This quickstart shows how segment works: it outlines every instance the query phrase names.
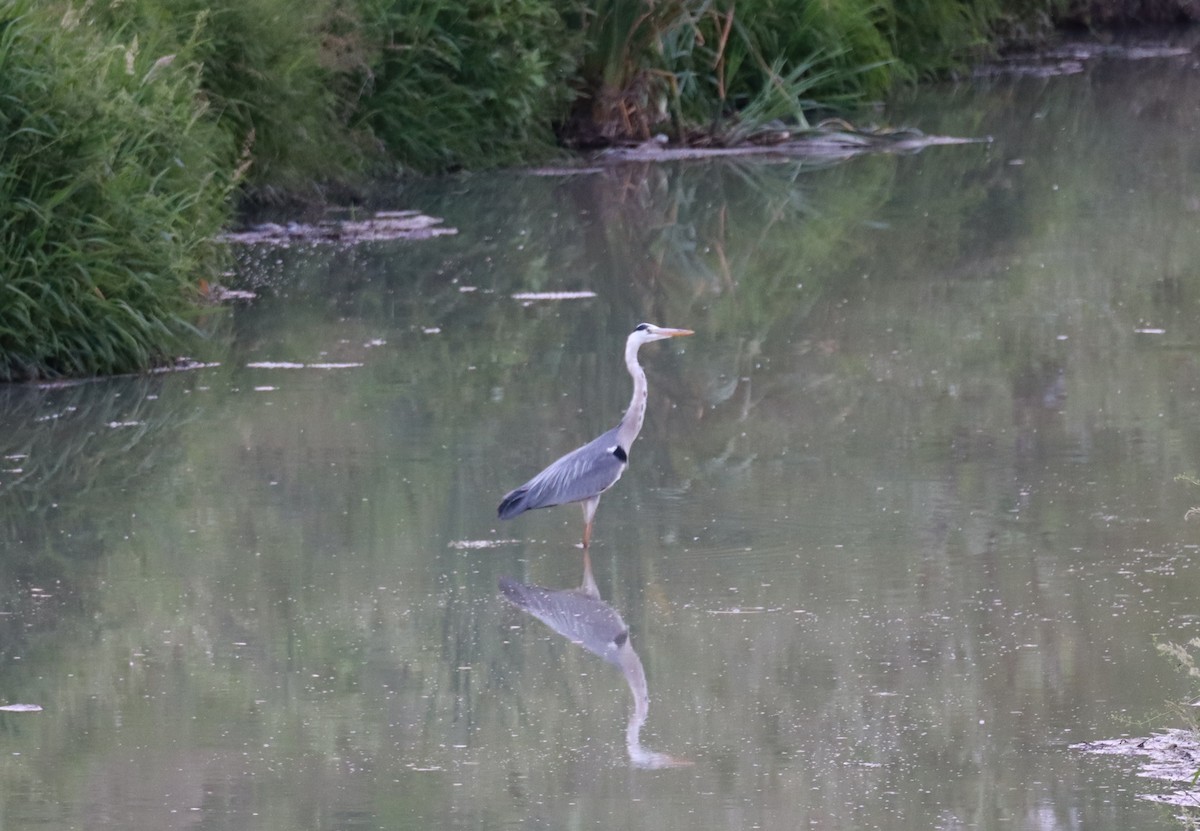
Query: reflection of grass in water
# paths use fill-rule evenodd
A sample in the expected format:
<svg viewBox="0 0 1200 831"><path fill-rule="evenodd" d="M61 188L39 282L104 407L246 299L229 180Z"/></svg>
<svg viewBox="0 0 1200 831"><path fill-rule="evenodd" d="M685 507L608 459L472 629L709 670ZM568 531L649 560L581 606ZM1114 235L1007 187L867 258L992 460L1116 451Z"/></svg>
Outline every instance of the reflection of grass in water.
<svg viewBox="0 0 1200 831"><path fill-rule="evenodd" d="M145 470L157 466L164 452L174 452L177 443L162 441L162 434L195 418L194 410L169 410L163 397L166 380L160 377L108 381L103 388L88 383L51 389L9 388L0 393L7 426L0 441L0 457L19 463L20 473L0 477L0 492L6 507L19 500L24 513L42 512L50 501L57 503L64 494L76 496L100 486L126 488L140 480Z"/></svg>
<svg viewBox="0 0 1200 831"><path fill-rule="evenodd" d="M846 248L854 233L890 194L891 163L861 164L810 176L823 169L808 162L768 163L757 159L707 165L699 176L694 165L624 168L622 188L604 180L589 190L594 212L611 221L603 222L603 251L583 251L587 259L610 263L614 271L658 283L682 283L675 293L684 299L689 293L718 315L733 315L721 321L742 330L759 328L783 317L795 317L795 283L805 283L805 301L837 272L836 264L851 254ZM649 250L651 269L631 266L644 261ZM780 303L781 292L790 301Z"/></svg>
<svg viewBox="0 0 1200 831"><path fill-rule="evenodd" d="M85 564L104 559L111 541L127 537L131 519L127 511L106 512L97 508L110 494L124 503L156 483L158 476L174 467L181 454L177 429L197 416L190 400L180 396L174 407L166 378L156 377L118 380L53 389L14 387L0 391L0 409L6 414L0 442L0 540L0 605L12 614L0 616L0 654L19 654L45 631L72 626L71 618L87 615L86 586L94 570ZM46 594L31 593L31 586L44 589Z"/></svg>
<svg viewBox="0 0 1200 831"><path fill-rule="evenodd" d="M1171 659L1179 670L1191 679L1200 679L1200 666L1197 662L1196 655L1200 650L1200 638L1192 638L1182 645L1171 641L1157 643L1156 648L1159 653ZM1183 718L1192 734L1200 734L1200 721L1197 717L1194 705L1175 704L1172 709L1175 713ZM1200 479L1193 475L1180 474L1175 477L1175 481L1200 487ZM1185 520L1200 515L1200 506L1193 506L1186 511L1184 516ZM1200 768L1197 768L1190 785L1194 788L1200 780ZM1196 818L1189 815L1187 827L1196 828Z"/></svg>
<svg viewBox="0 0 1200 831"><path fill-rule="evenodd" d="M628 383L615 346L640 319L701 329L706 339L688 347L716 357L696 369L704 378L673 371L674 350L661 349L651 370L657 397L699 407L751 389L737 379L755 378L753 397L735 396L736 420L775 383L787 385L786 377L764 378L754 362L764 341L791 342L808 337L810 313L856 273L846 264L869 257L873 236L862 231L892 196L897 160L881 157L835 167L759 160L706 164L620 165L588 176L525 179L518 186L510 175L480 177L470 183L471 200L436 193L417 201L471 234L418 246L382 244L349 251L246 251L241 263L252 280L309 301L289 301L287 314L279 314L271 297L237 311L234 326L248 334L242 342L257 348L272 342L273 359L311 360L314 346L346 338L355 349L374 337L387 337L381 357L403 348L411 357L403 366L379 363L368 369L408 384L435 369L457 376L448 394L428 397L421 405L440 424L461 426L474 420L480 395L520 387L517 378L534 368L548 377L591 377L548 423L576 424L575 407L595 414L597 430L627 402ZM509 299L514 291L595 290L594 302L523 306ZM523 406L513 399L490 402L497 414ZM595 339L571 346L580 325ZM420 335L422 326L439 326L437 336Z"/></svg>
<svg viewBox="0 0 1200 831"><path fill-rule="evenodd" d="M1155 644L1158 652L1172 660L1178 669L1191 679L1200 679L1200 668L1196 656L1200 651L1200 638L1192 638L1184 644L1169 642L1162 642ZM1200 720L1197 716L1194 703L1175 703L1171 708L1186 724L1189 731L1194 735L1200 735ZM1182 817L1186 822L1186 828L1197 828L1197 816L1189 812ZM1200 766L1191 778L1191 787L1195 788L1200 779ZM1196 484L1200 484L1194 477L1178 477ZM1200 512L1200 508L1191 508L1188 513Z"/></svg>
<svg viewBox="0 0 1200 831"><path fill-rule="evenodd" d="M1200 480L1193 476L1181 474L1175 477L1175 480L1185 482L1195 486L1200 486ZM1193 506L1186 511L1184 518L1190 520L1193 516L1200 515L1200 506Z"/></svg>

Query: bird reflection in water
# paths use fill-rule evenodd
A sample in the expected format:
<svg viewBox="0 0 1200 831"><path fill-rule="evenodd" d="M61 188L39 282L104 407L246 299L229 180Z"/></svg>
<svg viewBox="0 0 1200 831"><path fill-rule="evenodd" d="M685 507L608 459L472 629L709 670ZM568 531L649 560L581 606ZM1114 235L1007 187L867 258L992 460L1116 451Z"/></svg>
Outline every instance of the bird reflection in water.
<svg viewBox="0 0 1200 831"><path fill-rule="evenodd" d="M557 633L621 669L633 697L633 707L626 727L626 746L631 763L636 767L651 769L687 766L692 762L645 748L640 741L640 732L648 716L649 697L644 668L630 641L629 629L615 609L601 599L589 563L585 557L583 582L578 589L556 590L521 583L505 576L499 579L499 589L511 603L540 620Z"/></svg>

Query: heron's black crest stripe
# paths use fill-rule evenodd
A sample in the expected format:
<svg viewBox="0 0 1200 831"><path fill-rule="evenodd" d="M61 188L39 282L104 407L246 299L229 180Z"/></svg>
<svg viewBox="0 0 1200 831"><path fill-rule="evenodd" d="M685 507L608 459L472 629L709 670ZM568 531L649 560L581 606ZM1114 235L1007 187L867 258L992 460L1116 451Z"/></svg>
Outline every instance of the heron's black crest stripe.
<svg viewBox="0 0 1200 831"><path fill-rule="evenodd" d="M626 630L621 632L613 639L613 643L618 647L623 646L628 639L628 630Z"/></svg>
<svg viewBox="0 0 1200 831"><path fill-rule="evenodd" d="M612 452L615 457L622 463L627 463L628 459L627 454L623 448L618 445Z"/></svg>

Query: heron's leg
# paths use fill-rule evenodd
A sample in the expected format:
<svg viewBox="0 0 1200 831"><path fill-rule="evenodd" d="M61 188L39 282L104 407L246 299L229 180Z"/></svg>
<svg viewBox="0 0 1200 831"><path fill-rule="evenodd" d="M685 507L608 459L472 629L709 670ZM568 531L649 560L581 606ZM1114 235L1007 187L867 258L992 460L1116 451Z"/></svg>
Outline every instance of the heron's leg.
<svg viewBox="0 0 1200 831"><path fill-rule="evenodd" d="M586 552L590 545L594 515L598 506L600 497L597 495L582 501L584 516L583 548Z"/></svg>
<svg viewBox="0 0 1200 831"><path fill-rule="evenodd" d="M580 591L585 594L591 597L599 598L598 588L593 575L592 570L589 551L585 548L583 552L583 577L581 582Z"/></svg>

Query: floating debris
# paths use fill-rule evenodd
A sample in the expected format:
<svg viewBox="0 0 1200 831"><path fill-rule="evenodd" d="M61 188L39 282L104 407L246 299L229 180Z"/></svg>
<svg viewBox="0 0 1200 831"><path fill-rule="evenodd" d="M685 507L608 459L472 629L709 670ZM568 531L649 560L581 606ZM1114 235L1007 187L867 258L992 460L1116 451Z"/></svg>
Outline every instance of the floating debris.
<svg viewBox="0 0 1200 831"><path fill-rule="evenodd" d="M1050 61L1034 58L1026 61L986 65L978 68L973 72L978 77L992 77L1004 75L1021 76L1027 76L1037 78L1047 78L1084 73L1084 64L1077 60L1058 60Z"/></svg>
<svg viewBox="0 0 1200 831"><path fill-rule="evenodd" d="M214 304L238 300L252 300L257 298L257 294L253 291L245 290L231 289L217 283L212 283L202 279L199 283L198 287L202 296L206 301Z"/></svg>
<svg viewBox="0 0 1200 831"><path fill-rule="evenodd" d="M43 707L35 704L15 703L14 704L0 705L0 711L7 712L22 713L43 712Z"/></svg>
<svg viewBox="0 0 1200 831"><path fill-rule="evenodd" d="M164 373L189 371L221 366L219 362L202 362L186 357L176 358L173 364L154 368L148 371L151 374L160 374Z"/></svg>
<svg viewBox="0 0 1200 831"><path fill-rule="evenodd" d="M594 298L597 296L595 292L585 290L583 291L539 292L521 292L513 294L511 298L521 301L556 301Z"/></svg>
<svg viewBox="0 0 1200 831"><path fill-rule="evenodd" d="M498 540L463 540L453 541L448 544L449 548L460 550L472 550L492 548L520 543L518 539L500 539Z"/></svg>
<svg viewBox="0 0 1200 831"><path fill-rule="evenodd" d="M251 300L257 298L257 293L249 290L228 289L222 286L216 286L219 291L218 299L223 300Z"/></svg>
<svg viewBox="0 0 1200 831"><path fill-rule="evenodd" d="M1191 48L1156 45L1144 45L1140 46L1096 43L1069 43L1058 48L1031 54L1014 55L1002 60L977 67L974 74L979 77L992 77L1002 75L1017 75L1043 78L1082 73L1086 62L1097 59L1140 60L1185 57L1192 53Z"/></svg>
<svg viewBox="0 0 1200 831"><path fill-rule="evenodd" d="M320 370L355 368L361 367L365 364L360 362L326 363L274 362L263 361L245 364L247 368L260 369L322 369Z"/></svg>
<svg viewBox="0 0 1200 831"><path fill-rule="evenodd" d="M673 146L651 141L632 147L607 149L600 156L607 161L657 162L722 157L777 157L782 159L815 158L831 161L844 160L868 153L914 153L931 146L988 143L990 138L967 138L926 134L914 129L859 129L840 121L824 122L816 128L795 134L787 130L775 131L764 137L752 136L744 143L727 146Z"/></svg>
<svg viewBox="0 0 1200 831"><path fill-rule="evenodd" d="M1049 50L1046 55L1051 58L1070 58L1078 60L1087 60L1095 58L1107 58L1131 60L1157 59L1189 56L1193 51L1188 47L1180 47L1154 44L1144 45L1129 45L1079 42L1065 44L1058 48Z"/></svg>
<svg viewBox="0 0 1200 831"><path fill-rule="evenodd" d="M544 167L534 168L527 171L531 176L553 177L583 175L591 175L605 172L605 168L596 166L586 166L574 167L568 166L552 167Z"/></svg>
<svg viewBox="0 0 1200 831"><path fill-rule="evenodd" d="M1188 730L1173 729L1147 737L1114 739L1087 742L1071 745L1071 749L1096 754L1140 758L1137 776L1163 781L1189 783L1191 787L1174 790L1170 793L1139 794L1140 799L1179 806L1200 806L1200 789L1195 787L1195 777L1200 764L1200 736Z"/></svg>
<svg viewBox="0 0 1200 831"><path fill-rule="evenodd" d="M365 219L328 220L314 223L289 222L285 224L264 223L242 231L225 233L221 238L228 242L243 244L267 244L284 247L297 243L342 244L399 240L417 240L457 234L457 228L440 227L443 219L424 215L417 211L381 211Z"/></svg>
<svg viewBox="0 0 1200 831"><path fill-rule="evenodd" d="M75 411L78 408L69 406L63 411L36 417L34 421L38 423L52 421L61 418L66 413Z"/></svg>

